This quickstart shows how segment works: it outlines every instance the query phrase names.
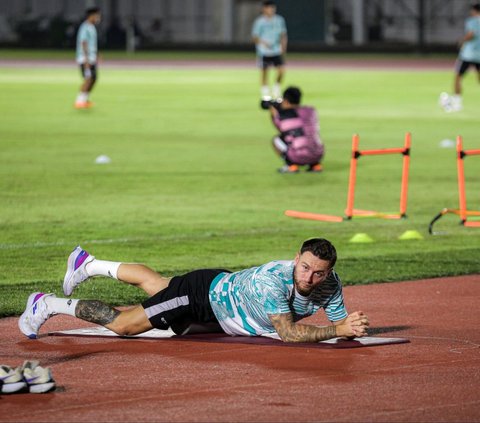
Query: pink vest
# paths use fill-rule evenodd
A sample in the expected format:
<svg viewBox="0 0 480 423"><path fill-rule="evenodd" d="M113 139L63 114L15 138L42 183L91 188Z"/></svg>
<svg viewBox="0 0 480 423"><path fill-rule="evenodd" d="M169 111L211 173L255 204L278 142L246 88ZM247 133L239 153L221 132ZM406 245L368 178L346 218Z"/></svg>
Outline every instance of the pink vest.
<svg viewBox="0 0 480 423"><path fill-rule="evenodd" d="M288 145L287 157L292 163L300 165L314 164L319 162L324 153L324 147L319 135L319 123L316 111L313 107L305 106L300 106L294 109L284 110L279 110L278 116L272 120L280 132L282 138Z"/></svg>

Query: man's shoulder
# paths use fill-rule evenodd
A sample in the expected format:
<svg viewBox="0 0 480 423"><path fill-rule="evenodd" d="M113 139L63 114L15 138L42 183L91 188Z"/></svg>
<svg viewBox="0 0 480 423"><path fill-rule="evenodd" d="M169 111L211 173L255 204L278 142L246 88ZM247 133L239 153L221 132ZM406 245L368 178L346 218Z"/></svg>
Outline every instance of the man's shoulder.
<svg viewBox="0 0 480 423"><path fill-rule="evenodd" d="M95 26L91 23L86 20L87 21L83 21L79 27L79 32L88 32L94 30L95 30Z"/></svg>
<svg viewBox="0 0 480 423"><path fill-rule="evenodd" d="M260 15L256 17L254 21L254 24L261 24L265 22L265 16L261 15Z"/></svg>
<svg viewBox="0 0 480 423"><path fill-rule="evenodd" d="M480 28L480 17L473 17L473 16L466 19L465 24L468 30L471 30Z"/></svg>
<svg viewBox="0 0 480 423"><path fill-rule="evenodd" d="M278 280L287 281L291 279L293 275L293 271L294 263L292 260L276 260L264 264L258 267L256 272L256 276L260 278L264 278L272 280Z"/></svg>
<svg viewBox="0 0 480 423"><path fill-rule="evenodd" d="M327 301L342 292L342 286L340 278L336 272L332 271L325 281L319 286L315 288L310 297L314 302L319 301L321 302L327 300Z"/></svg>
<svg viewBox="0 0 480 423"><path fill-rule="evenodd" d="M309 113L316 113L316 108L313 106L305 105L301 105L303 106L299 106L298 109L300 112Z"/></svg>
<svg viewBox="0 0 480 423"><path fill-rule="evenodd" d="M289 269L293 267L293 261L291 260L275 260L266 263L260 266L259 265L259 270L274 273L277 271Z"/></svg>

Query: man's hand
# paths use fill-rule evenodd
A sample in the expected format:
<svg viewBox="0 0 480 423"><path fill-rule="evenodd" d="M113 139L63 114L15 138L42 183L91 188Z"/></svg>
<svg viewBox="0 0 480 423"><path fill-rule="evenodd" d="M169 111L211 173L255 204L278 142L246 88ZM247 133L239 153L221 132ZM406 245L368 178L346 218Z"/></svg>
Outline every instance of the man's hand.
<svg viewBox="0 0 480 423"><path fill-rule="evenodd" d="M337 326L337 336L342 337L362 337L368 335L367 331L369 326L369 321L367 316L361 311L358 311L351 314L347 317L343 323Z"/></svg>
<svg viewBox="0 0 480 423"><path fill-rule="evenodd" d="M269 105L269 110L272 118L275 119L277 118L279 114L277 109L271 102Z"/></svg>

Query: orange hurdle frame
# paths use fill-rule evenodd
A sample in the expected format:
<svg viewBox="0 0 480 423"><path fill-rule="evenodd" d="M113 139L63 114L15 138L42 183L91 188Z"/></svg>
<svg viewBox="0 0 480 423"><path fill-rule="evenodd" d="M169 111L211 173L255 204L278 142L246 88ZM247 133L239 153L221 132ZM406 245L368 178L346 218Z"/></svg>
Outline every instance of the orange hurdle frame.
<svg viewBox="0 0 480 423"><path fill-rule="evenodd" d="M475 155L480 155L480 149L463 150L463 138L459 135L456 140L457 171L458 188L459 196L459 209L451 209L445 208L433 218L429 225L429 233L434 235L433 228L433 224L443 216L450 213L458 215L460 218L460 224L466 227L480 227L480 221L468 221L467 216L480 216L480 211L471 211L467 210L464 169L464 161L465 157Z"/></svg>
<svg viewBox="0 0 480 423"><path fill-rule="evenodd" d="M411 135L408 131L405 135L404 146L399 148L391 148L368 150L359 150L359 134L354 134L352 138L352 154L350 162L350 169L348 190L347 197L347 205L345 211L345 217L289 210L285 211L285 215L296 218L315 220L330 222L341 222L345 220L349 220L355 217L366 217L390 219L397 219L406 218L409 171L411 140ZM400 210L398 214L387 213L374 211L354 209L354 203L356 180L357 164L358 160L361 156L374 155L385 155L388 154L403 154L403 160L400 200Z"/></svg>

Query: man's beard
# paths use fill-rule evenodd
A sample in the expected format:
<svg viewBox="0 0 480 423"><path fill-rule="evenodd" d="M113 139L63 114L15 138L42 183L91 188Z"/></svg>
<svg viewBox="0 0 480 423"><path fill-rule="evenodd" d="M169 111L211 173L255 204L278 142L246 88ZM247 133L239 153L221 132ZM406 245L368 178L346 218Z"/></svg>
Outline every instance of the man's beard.
<svg viewBox="0 0 480 423"><path fill-rule="evenodd" d="M307 291L305 291L302 287L301 289L298 283L298 280L296 276L296 265L293 270L293 276L294 286L296 290L299 294L303 296L307 296L310 295L313 290L313 288Z"/></svg>

